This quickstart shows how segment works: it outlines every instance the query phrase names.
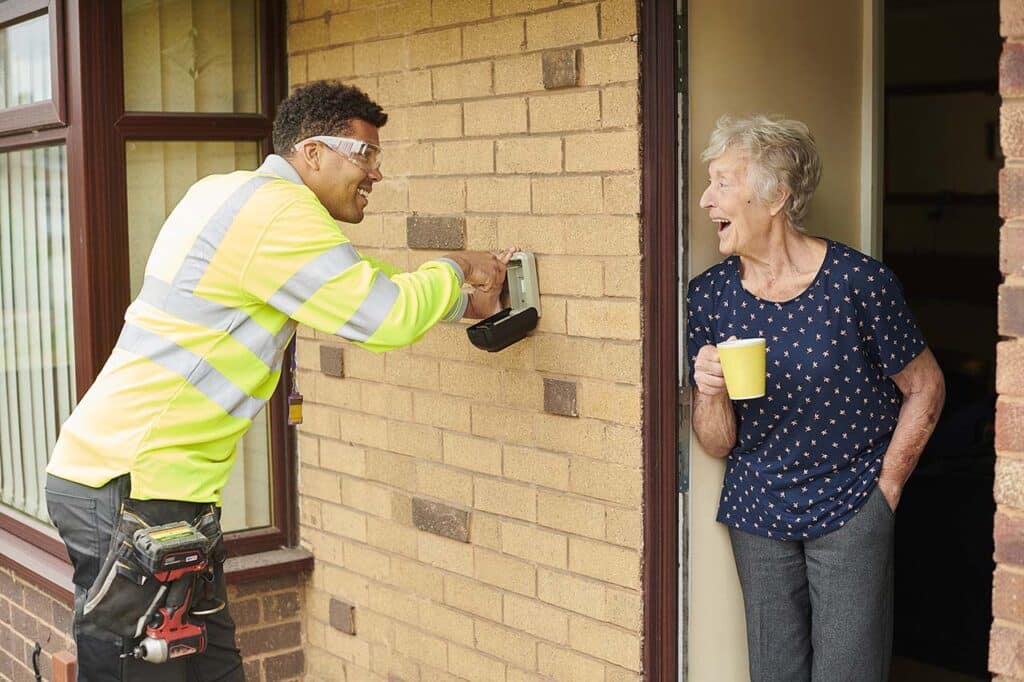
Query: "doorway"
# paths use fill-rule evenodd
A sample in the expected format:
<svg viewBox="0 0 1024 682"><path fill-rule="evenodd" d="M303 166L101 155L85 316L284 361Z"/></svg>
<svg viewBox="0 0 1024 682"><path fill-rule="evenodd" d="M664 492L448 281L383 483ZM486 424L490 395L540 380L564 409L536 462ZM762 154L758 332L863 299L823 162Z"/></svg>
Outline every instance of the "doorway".
<svg viewBox="0 0 1024 682"><path fill-rule="evenodd" d="M900 278L909 303L946 377L947 397L942 417L904 492L897 514L896 557L896 599L893 682L953 682L990 679L987 665L993 568L995 358L999 272L998 170L1003 166L998 139L999 102L997 73L1001 47L998 0L887 0L884 21L885 49L885 106L883 228L884 260Z"/></svg>

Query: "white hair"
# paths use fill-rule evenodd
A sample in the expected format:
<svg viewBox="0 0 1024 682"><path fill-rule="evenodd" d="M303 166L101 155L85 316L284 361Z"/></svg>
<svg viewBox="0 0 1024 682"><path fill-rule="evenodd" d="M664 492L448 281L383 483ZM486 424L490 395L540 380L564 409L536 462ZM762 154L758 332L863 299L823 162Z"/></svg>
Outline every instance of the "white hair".
<svg viewBox="0 0 1024 682"><path fill-rule="evenodd" d="M806 125L799 121L759 114L746 117L721 116L701 157L705 164L718 158L732 148L738 148L748 158L747 178L758 200L765 204L773 203L782 191L788 191L790 195L784 207L785 216L793 226L802 229L812 196L821 179L822 166L815 142Z"/></svg>

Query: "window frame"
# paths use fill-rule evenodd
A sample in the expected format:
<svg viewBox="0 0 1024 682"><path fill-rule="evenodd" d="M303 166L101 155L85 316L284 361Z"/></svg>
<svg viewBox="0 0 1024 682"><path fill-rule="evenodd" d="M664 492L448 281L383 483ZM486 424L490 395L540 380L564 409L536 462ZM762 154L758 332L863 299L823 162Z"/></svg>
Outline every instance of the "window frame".
<svg viewBox="0 0 1024 682"><path fill-rule="evenodd" d="M51 75L56 79L51 101L0 111L0 153L64 141L67 147L68 187L77 399L81 399L101 369L116 342L130 298L125 144L135 140L256 141L263 156L272 152L271 130L276 105L287 93L284 4L273 0L256 0L260 98L259 114L125 112L124 101L121 2L95 2L91 0L8 0L0 5L0 28L50 11L51 25ZM291 376L285 371L275 393L267 404L271 426L269 475L270 481L271 525L224 534L229 556L258 553L298 545L295 428L287 426L287 395L291 388ZM12 508L0 506L0 529L67 563L67 553L55 530ZM52 104L56 113L41 109L40 104Z"/></svg>

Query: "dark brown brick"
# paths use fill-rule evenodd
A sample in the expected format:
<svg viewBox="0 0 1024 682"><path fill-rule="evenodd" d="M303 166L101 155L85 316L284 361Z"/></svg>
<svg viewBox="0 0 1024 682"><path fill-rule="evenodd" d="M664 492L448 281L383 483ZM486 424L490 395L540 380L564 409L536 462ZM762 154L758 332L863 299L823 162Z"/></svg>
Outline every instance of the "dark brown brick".
<svg viewBox="0 0 1024 682"><path fill-rule="evenodd" d="M247 660L243 662L243 670L244 668L246 682L262 682L263 679L261 662L258 658L254 660Z"/></svg>
<svg viewBox="0 0 1024 682"><path fill-rule="evenodd" d="M1006 398L1001 398L997 401L995 426L996 430L995 443L998 452L1024 452L1024 404L1009 402Z"/></svg>
<svg viewBox="0 0 1024 682"><path fill-rule="evenodd" d="M22 637L27 639L34 640L38 638L41 626L35 617L27 613L18 607L11 607L11 626L13 631Z"/></svg>
<svg viewBox="0 0 1024 682"><path fill-rule="evenodd" d="M543 78L545 89L549 90L577 86L579 77L578 60L578 49L564 49L545 51L542 56Z"/></svg>
<svg viewBox="0 0 1024 682"><path fill-rule="evenodd" d="M304 656L302 650L297 650L288 653L264 659L264 671L267 680L283 680L287 678L297 677L302 675L304 671Z"/></svg>
<svg viewBox="0 0 1024 682"><path fill-rule="evenodd" d="M53 605L53 624L55 628L64 633L70 633L72 628L72 620L73 612L69 607L59 602L55 601Z"/></svg>
<svg viewBox="0 0 1024 682"><path fill-rule="evenodd" d="M1000 0L1000 34L1005 37L1024 35L1024 4L1021 4L1019 0Z"/></svg>
<svg viewBox="0 0 1024 682"><path fill-rule="evenodd" d="M321 372L329 376L336 377L344 377L344 370L343 353L342 348L331 345L320 345L320 368Z"/></svg>
<svg viewBox="0 0 1024 682"><path fill-rule="evenodd" d="M1019 97L1024 95L1024 44L1013 42L1005 42L999 64L999 80L1000 92L1003 97Z"/></svg>
<svg viewBox="0 0 1024 682"><path fill-rule="evenodd" d="M231 615L237 626L242 628L254 625L260 622L260 603L258 598L252 598L235 601L230 604L230 609Z"/></svg>
<svg viewBox="0 0 1024 682"><path fill-rule="evenodd" d="M301 645L301 626L299 622L292 622L244 632L238 635L238 645L244 656L252 656L278 650L296 647Z"/></svg>
<svg viewBox="0 0 1024 682"><path fill-rule="evenodd" d="M1013 628L997 624L991 629L989 655L989 670L995 673L1017 677L1024 676L1024 632Z"/></svg>
<svg viewBox="0 0 1024 682"><path fill-rule="evenodd" d="M35 589L27 588L24 592L24 607L27 612L39 618L46 618L48 614L52 614L54 604L54 600Z"/></svg>
<svg viewBox="0 0 1024 682"><path fill-rule="evenodd" d="M1012 225L1004 225L1000 232L1000 270L1007 275L1024 275L1024 227ZM1024 215L1024 185L1020 188L1021 194L1018 200L1021 211ZM1002 191L1000 197L1002 202Z"/></svg>
<svg viewBox="0 0 1024 682"><path fill-rule="evenodd" d="M1015 622L1024 626L1024 574L1001 567L997 567L994 577L993 592L993 614L995 618Z"/></svg>
<svg viewBox="0 0 1024 682"><path fill-rule="evenodd" d="M406 225L407 229L407 242L409 247L414 249L459 250L465 248L465 218L458 217L423 216L415 215L407 217Z"/></svg>
<svg viewBox="0 0 1024 682"><path fill-rule="evenodd" d="M234 586L235 595L244 596L255 594L265 593L297 587L299 580L298 574L293 573L289 573L268 578L240 583Z"/></svg>
<svg viewBox="0 0 1024 682"><path fill-rule="evenodd" d="M464 510L422 498L414 497L412 501L412 517L413 523L418 529L463 542L469 543L469 513Z"/></svg>
<svg viewBox="0 0 1024 682"><path fill-rule="evenodd" d="M995 500L998 504L1024 510L1024 461L1005 457L997 457L994 490Z"/></svg>
<svg viewBox="0 0 1024 682"><path fill-rule="evenodd" d="M1017 515L1010 515L1003 512L997 512L995 519L995 558L997 563L1008 563L1024 567L1024 517Z"/></svg>
<svg viewBox="0 0 1024 682"><path fill-rule="evenodd" d="M566 416L577 417L577 383L545 378L544 383L544 411L552 414Z"/></svg>
<svg viewBox="0 0 1024 682"><path fill-rule="evenodd" d="M1024 286L1018 286L1010 284L1004 284L999 287L998 306L998 330L1001 335L1008 336L1024 336Z"/></svg>
<svg viewBox="0 0 1024 682"><path fill-rule="evenodd" d="M264 618L267 623L276 622L289 619L295 617L299 612L299 600L297 592L284 592L268 596L263 598L263 604Z"/></svg>
<svg viewBox="0 0 1024 682"><path fill-rule="evenodd" d="M14 579L8 572L0 572L0 595L15 605L21 605L23 602L23 596L24 588L22 584Z"/></svg>
<svg viewBox="0 0 1024 682"><path fill-rule="evenodd" d="M1005 167L1000 170L998 178L999 182L999 212L1001 217L1008 220L1024 216L1024 168L1016 167Z"/></svg>
<svg viewBox="0 0 1024 682"><path fill-rule="evenodd" d="M1000 111L1000 136L1003 155L1009 158L1019 158L1024 157L1024 103L1012 101L1003 102Z"/></svg>
<svg viewBox="0 0 1024 682"><path fill-rule="evenodd" d="M347 602L332 597L329 606L329 620L332 627L340 631L350 635L356 635L355 624L355 606Z"/></svg>
<svg viewBox="0 0 1024 682"><path fill-rule="evenodd" d="M999 394L1004 395L1024 396L1024 341L1016 340L1008 340L997 343L997 366L996 389Z"/></svg>

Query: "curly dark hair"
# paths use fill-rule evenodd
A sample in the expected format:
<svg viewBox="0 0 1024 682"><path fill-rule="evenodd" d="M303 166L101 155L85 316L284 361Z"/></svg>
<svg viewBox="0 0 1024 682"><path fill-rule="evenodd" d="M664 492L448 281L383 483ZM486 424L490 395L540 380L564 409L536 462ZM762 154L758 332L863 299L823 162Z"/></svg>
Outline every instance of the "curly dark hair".
<svg viewBox="0 0 1024 682"><path fill-rule="evenodd" d="M311 136L345 134L351 131L350 120L360 119L379 128L386 124L388 117L382 108L357 87L330 80L320 80L305 85L297 89L279 105L273 125L272 135L275 152L280 155L290 155L296 142Z"/></svg>

